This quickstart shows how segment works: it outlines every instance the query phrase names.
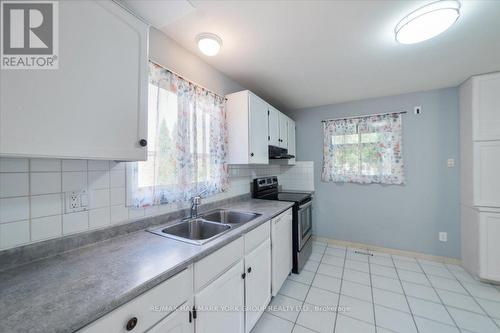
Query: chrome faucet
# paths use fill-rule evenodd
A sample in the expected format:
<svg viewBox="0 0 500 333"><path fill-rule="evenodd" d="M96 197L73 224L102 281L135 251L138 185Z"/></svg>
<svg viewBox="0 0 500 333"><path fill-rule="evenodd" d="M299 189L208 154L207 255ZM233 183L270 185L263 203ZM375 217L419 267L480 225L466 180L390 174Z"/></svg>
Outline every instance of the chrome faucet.
<svg viewBox="0 0 500 333"><path fill-rule="evenodd" d="M198 195L191 198L191 203L190 218L192 219L197 217L198 215L198 207L201 203L201 196Z"/></svg>
<svg viewBox="0 0 500 333"><path fill-rule="evenodd" d="M191 203L190 218L192 219L197 217L198 215L198 207L201 203L203 193L204 194L205 194L207 190L203 190L197 195L192 197L191 199Z"/></svg>

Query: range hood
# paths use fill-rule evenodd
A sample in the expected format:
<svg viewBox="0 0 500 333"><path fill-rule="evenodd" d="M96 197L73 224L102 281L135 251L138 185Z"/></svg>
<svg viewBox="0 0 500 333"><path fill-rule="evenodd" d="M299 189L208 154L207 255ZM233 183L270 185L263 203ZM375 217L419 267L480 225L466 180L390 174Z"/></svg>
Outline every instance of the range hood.
<svg viewBox="0 0 500 333"><path fill-rule="evenodd" d="M292 159L296 157L293 155L288 154L288 150L284 148L282 148L275 146L269 145L268 148L269 159Z"/></svg>

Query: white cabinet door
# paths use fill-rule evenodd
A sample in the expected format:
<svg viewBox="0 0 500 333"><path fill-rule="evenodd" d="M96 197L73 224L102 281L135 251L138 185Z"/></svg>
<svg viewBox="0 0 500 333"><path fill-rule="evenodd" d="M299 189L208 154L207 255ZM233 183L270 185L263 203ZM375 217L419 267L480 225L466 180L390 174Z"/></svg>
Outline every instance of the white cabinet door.
<svg viewBox="0 0 500 333"><path fill-rule="evenodd" d="M290 209L271 220L271 231L272 253L272 295L275 296L286 279L292 268L292 209Z"/></svg>
<svg viewBox="0 0 500 333"><path fill-rule="evenodd" d="M480 212L479 243L479 260L480 262L479 277L486 280L500 281L500 224L500 213Z"/></svg>
<svg viewBox="0 0 500 333"><path fill-rule="evenodd" d="M146 332L149 333L194 333L194 320L190 311L192 307L192 302L185 302L182 306L162 320L151 329Z"/></svg>
<svg viewBox="0 0 500 333"><path fill-rule="evenodd" d="M248 103L249 107L249 150L250 154L249 161L252 164L267 164L269 160L268 159L268 104L257 96L249 92L249 99Z"/></svg>
<svg viewBox="0 0 500 333"><path fill-rule="evenodd" d="M481 206L500 207L500 141L489 141L487 142L476 142L473 144L474 150L474 204L477 206Z"/></svg>
<svg viewBox="0 0 500 333"><path fill-rule="evenodd" d="M196 316L195 323L197 333L244 333L244 280L242 276L244 268L242 259L239 262L197 294L195 297Z"/></svg>
<svg viewBox="0 0 500 333"><path fill-rule="evenodd" d="M250 332L262 314L265 307L269 304L271 297L271 249L269 235L266 241L265 241L249 254L245 258L246 277L245 282L245 303L247 310L245 314L245 332Z"/></svg>
<svg viewBox="0 0 500 333"><path fill-rule="evenodd" d="M492 73L494 74L481 75L473 78L473 112L474 134L474 140L500 140L500 73Z"/></svg>
<svg viewBox="0 0 500 333"><path fill-rule="evenodd" d="M278 146L280 145L279 139L280 137L279 132L280 134L280 123L279 121L280 117L280 113L278 110L271 106L269 106L269 120L268 118L269 126L269 145Z"/></svg>
<svg viewBox="0 0 500 333"><path fill-rule="evenodd" d="M140 139L147 139L148 39L149 26L112 1L59 1L59 68L55 70L4 70L0 76L0 155L11 156L73 158L119 160L146 160L146 148L139 145Z"/></svg>
<svg viewBox="0 0 500 333"><path fill-rule="evenodd" d="M296 155L296 136L295 121L289 118L288 123L288 153L291 155ZM289 160L288 159L288 164L295 164L296 159L294 158Z"/></svg>
<svg viewBox="0 0 500 333"><path fill-rule="evenodd" d="M286 148L288 148L288 117L282 113L279 113L279 129L280 127L279 133L280 131L279 138L280 136L279 143L279 147Z"/></svg>

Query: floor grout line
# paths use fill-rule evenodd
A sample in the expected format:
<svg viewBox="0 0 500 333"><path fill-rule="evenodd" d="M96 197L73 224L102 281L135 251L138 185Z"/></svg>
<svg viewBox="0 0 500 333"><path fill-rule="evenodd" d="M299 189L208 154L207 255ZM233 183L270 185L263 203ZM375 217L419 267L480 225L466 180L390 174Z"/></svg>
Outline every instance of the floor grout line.
<svg viewBox="0 0 500 333"><path fill-rule="evenodd" d="M319 269L319 265L318 265L315 272L314 271L314 275L313 279L310 284L301 306L300 312L298 314L295 320L294 324L292 328L292 333L295 328L296 325L303 326L297 323L298 320L301 313L302 313L304 306L304 305L306 302L307 297L310 291L318 270ZM321 258L322 260L326 251L327 246L326 245L323 251L323 255L322 253ZM321 264L321 261L318 263Z"/></svg>
<svg viewBox="0 0 500 333"><path fill-rule="evenodd" d="M368 257L368 264L370 283L370 287L372 299L372 305L374 321L375 329L375 333L377 333L378 332L377 325L375 309L375 301L373 291L372 276L371 271L370 258L372 257ZM367 251L369 251L368 248Z"/></svg>
<svg viewBox="0 0 500 333"><path fill-rule="evenodd" d="M339 295L337 303L337 307L335 315L333 331L333 333L335 333L339 312L338 310L340 305L341 296L344 273L345 267L345 263L347 259L347 253L348 249L347 246L345 250L344 261L344 267L342 267L342 272L339 290Z"/></svg>
<svg viewBox="0 0 500 333"><path fill-rule="evenodd" d="M463 284L462 281L461 281L457 279L458 283L464 288L469 295L474 301L481 309L486 315L494 324L498 328L500 329L500 325L485 309L470 292ZM453 275L453 273L448 269L450 268L446 267L447 270ZM475 313L476 312L471 312L473 313ZM470 312L472 311L468 311Z"/></svg>
<svg viewBox="0 0 500 333"><path fill-rule="evenodd" d="M446 305L443 301L441 297L432 283L433 282L429 279L427 274L423 268L420 262L417 261L417 263L421 269L422 269L423 273L429 282L435 294L436 294L440 301L442 306L444 307L449 316L452 320L459 332L462 332L462 330L458 325L455 319L454 319Z"/></svg>
<svg viewBox="0 0 500 333"><path fill-rule="evenodd" d="M312 288L324 290L338 295L337 310L335 313L333 332L337 329L337 323L339 315L338 310L342 294L342 290L346 269L351 270L357 273L369 274L371 296L374 322L372 323L345 314L345 316L357 321L373 325L376 333L378 328L376 318L375 305L395 311L411 315L417 332L420 332L416 322L416 318L420 318L443 325L456 328L462 333L463 330L457 323L451 314L448 308L456 309L489 318L500 329L500 323L495 320L484 308L472 294L464 286L464 281L459 280L447 265L443 265L444 267L464 289L467 294L445 289L436 288L429 278L429 275L454 281L453 279L437 275L429 274L424 270L424 266L420 261L414 260L422 272L403 269L405 271L423 274L429 282L429 285L404 280L404 282L426 287L432 288L437 295L441 303L418 297L410 296L413 298L444 306L454 325L420 315L414 314L410 304L399 273L400 268L395 265L394 258L386 257L393 262L393 267L381 265L388 268L392 268L396 273L397 279L382 275L372 274L371 269L372 264L377 265L368 258L368 273L363 271L349 268L345 266L348 259L348 247L344 249L344 265L342 266L329 264L322 261L327 254L326 251L329 246L325 246L322 253L314 252L322 256L320 261L309 259L318 264L315 271L308 271L306 272L314 274L310 283L294 280L289 277L289 281L295 282L308 287L305 296L303 300L279 293L282 296L292 299L301 303L301 307L294 321L279 316L271 312L267 312L277 318L293 323L292 329L292 333L296 326L302 327L318 333L316 330L300 324L298 322L299 317L303 310L308 296ZM484 313L482 314L476 312L450 305L446 305L437 291L439 290L473 298L475 302ZM410 313L401 310L392 308L382 304L375 303L374 294L374 288L404 296ZM372 276L378 276L385 278L399 281L403 293L401 293L373 286ZM338 292L314 286L313 283L317 275L320 275L336 279L340 279L340 286ZM336 267L343 270L340 278L335 276L319 273L319 267L323 264ZM354 299L365 302L370 302L365 299L361 299L350 295L344 295ZM362 286L368 285L355 281L345 280ZM351 260L359 263L365 261L357 260ZM485 299L494 302L493 300Z"/></svg>
<svg viewBox="0 0 500 333"><path fill-rule="evenodd" d="M398 272L396 268L396 273L398 277L399 282L408 307L417 332L421 332L420 331L418 327L412 310L410 305L408 301L408 296L407 296L405 291L401 280ZM393 262L394 266L395 264L394 259L391 254L391 257L390 257Z"/></svg>

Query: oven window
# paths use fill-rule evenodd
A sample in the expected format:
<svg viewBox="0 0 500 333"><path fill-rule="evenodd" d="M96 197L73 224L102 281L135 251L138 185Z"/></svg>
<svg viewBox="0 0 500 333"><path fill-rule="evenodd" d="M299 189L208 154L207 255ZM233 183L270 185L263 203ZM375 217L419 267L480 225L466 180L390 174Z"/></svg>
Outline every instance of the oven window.
<svg viewBox="0 0 500 333"><path fill-rule="evenodd" d="M308 207L302 209L298 211L300 224L301 234L301 238L303 239L305 238L311 233L312 229L312 209L311 211L312 206L308 206Z"/></svg>

